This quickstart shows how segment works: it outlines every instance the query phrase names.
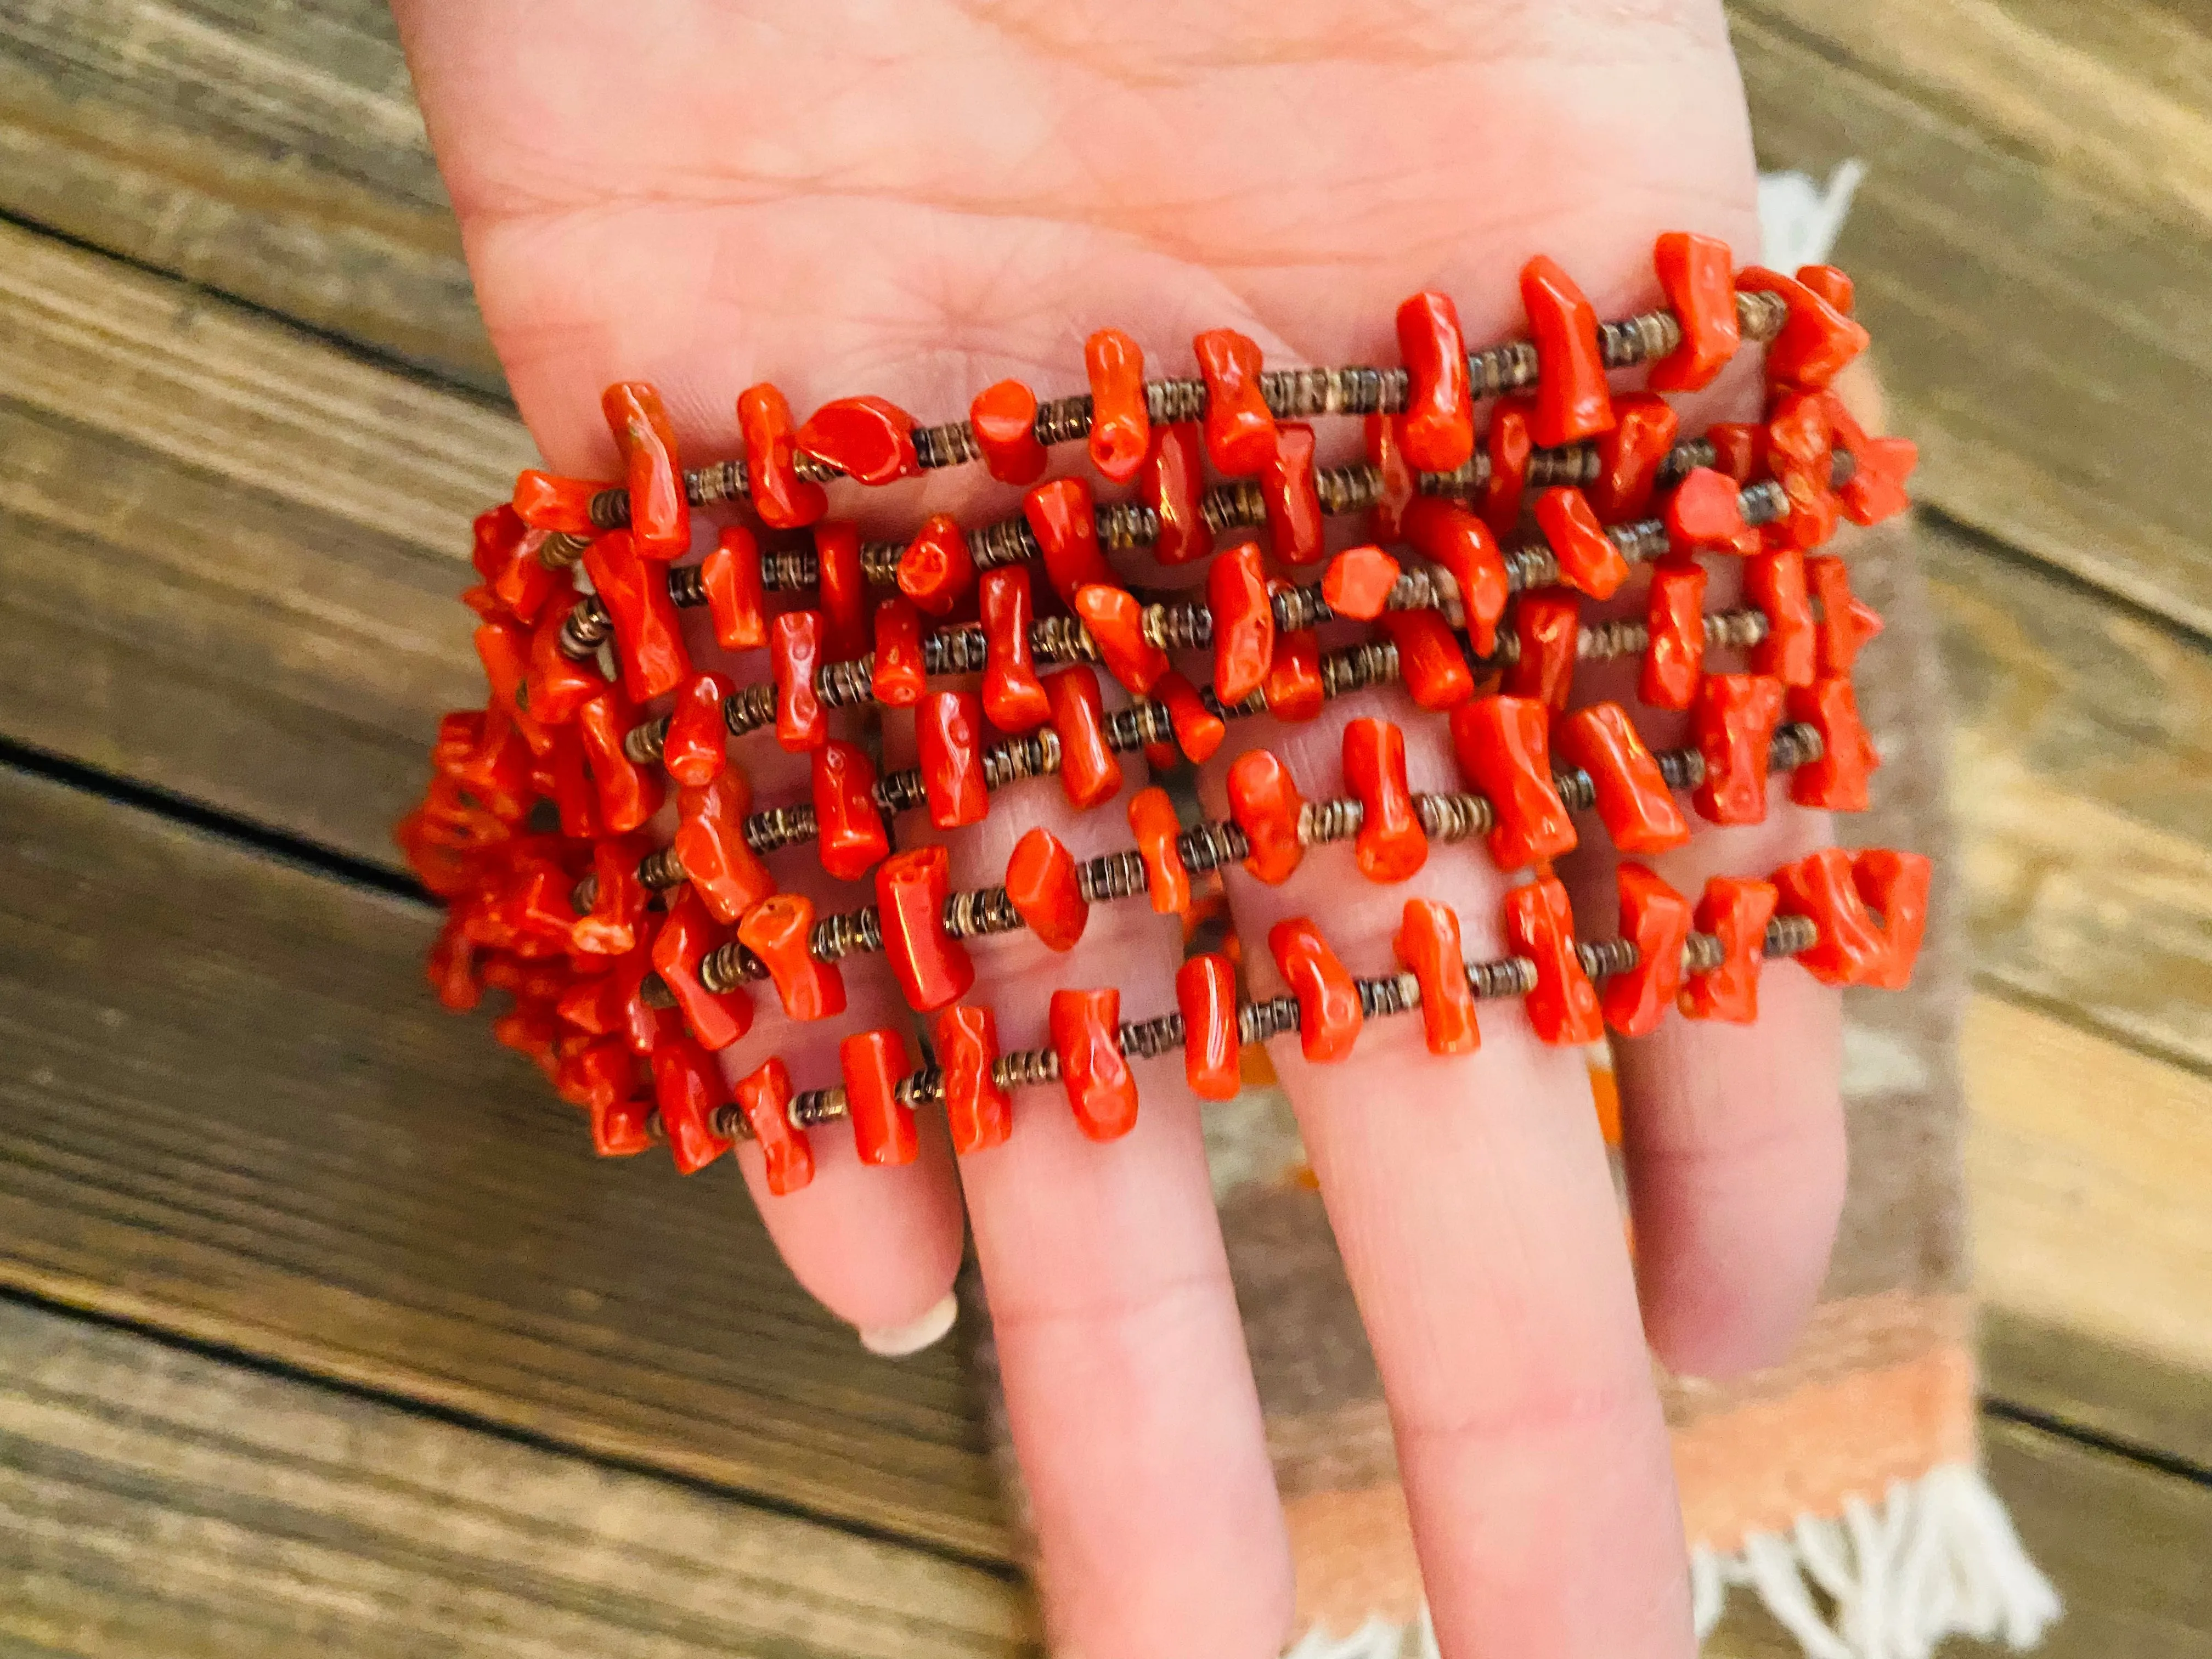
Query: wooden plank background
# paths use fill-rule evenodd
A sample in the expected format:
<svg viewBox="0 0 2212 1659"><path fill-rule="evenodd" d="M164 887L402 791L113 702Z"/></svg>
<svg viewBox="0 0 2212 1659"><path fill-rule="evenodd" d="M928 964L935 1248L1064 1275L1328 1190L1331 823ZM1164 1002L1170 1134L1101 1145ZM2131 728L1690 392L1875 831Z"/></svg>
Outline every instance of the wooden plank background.
<svg viewBox="0 0 2212 1659"><path fill-rule="evenodd" d="M480 695L462 610L466 520L532 454L504 400L384 9L378 0L0 0L0 1284L43 1305L0 1305L0 1648L94 1655L209 1651L417 1651L422 1631L496 1630L499 1651L1000 1652L1035 1644L957 1355L872 1362L781 1274L734 1179L678 1184L656 1159L605 1169L530 1068L432 1007L415 973L429 913L331 870L396 871L386 827L416 789L436 714ZM1736 1L1731 9L1765 162L1823 174L1848 155L1871 166L1838 257L1856 276L1901 427L1923 441L1925 545L1959 714L1954 759L1980 984L1966 1051L1994 1475L2074 1607L2054 1654L2207 1652L2212 1377L2212 558L2195 433L2212 380L2212 16L2191 0ZM595 1553L584 1516L682 1513L682 1552ZM467 1520L429 1515L422 1495L456 1462L498 1474ZM297 1373L275 1376L52 1310L90 1311ZM88 775L188 805L199 830L84 787ZM1779 1654L1776 1632L1734 1619L1722 1650Z"/></svg>

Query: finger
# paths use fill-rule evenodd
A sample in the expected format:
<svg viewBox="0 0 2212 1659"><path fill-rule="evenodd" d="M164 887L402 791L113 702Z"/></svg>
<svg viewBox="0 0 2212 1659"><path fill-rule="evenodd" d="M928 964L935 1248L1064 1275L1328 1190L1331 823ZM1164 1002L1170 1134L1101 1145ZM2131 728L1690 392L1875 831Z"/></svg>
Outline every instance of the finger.
<svg viewBox="0 0 2212 1659"><path fill-rule="evenodd" d="M1133 1065L1141 1099L1133 1129L1105 1145L1085 1139L1064 1092L1054 1085L1016 1091L1014 1130L1004 1144L960 1160L976 1249L989 1302L1012 1434L1029 1490L1054 1649L1101 1659L1176 1652L1268 1656L1279 1652L1291 1609L1288 1547L1205 1161L1197 1103L1172 1054ZM978 980L967 1000L993 1007L1002 1050L1048 1044L1047 1006L1055 988L1120 987L1124 1021L1171 1012L1181 929L1138 897L1093 906L1083 940L1058 956L1026 932L970 941ZM1021 782L994 794L988 820L951 841L955 886L987 886L1002 879L1012 842L1031 825L1046 825L1080 859L1130 845L1126 800L1143 778L1142 762L1127 757L1121 797L1078 815L1050 778Z"/></svg>
<svg viewBox="0 0 2212 1659"><path fill-rule="evenodd" d="M1688 1655L1692 1649L1681 1528L1663 1425L1641 1340L1622 1232L1582 1054L1538 1043L1517 1002L1484 1003L1480 1049L1441 1060L1427 1054L1418 1015L1370 1021L1351 1057L1332 1066L1307 1065L1291 1036L1269 1044L1298 1118L1383 1380L1431 1607L1443 1652ZM1344 845L1316 848L1285 884L1270 888L1233 869L1227 883L1256 989L1276 980L1262 940L1278 920L1310 915L1356 975L1393 971L1392 938L1409 896L1439 899L1457 911L1469 959L1504 956L1500 903L1507 884L1478 845L1433 846L1426 866L1401 885L1369 884ZM1250 739L1276 749L1308 793L1336 793L1342 720L1365 713L1401 723L1415 789L1456 787L1441 721L1419 714L1394 690L1334 700L1327 717L1298 727L1256 726Z"/></svg>

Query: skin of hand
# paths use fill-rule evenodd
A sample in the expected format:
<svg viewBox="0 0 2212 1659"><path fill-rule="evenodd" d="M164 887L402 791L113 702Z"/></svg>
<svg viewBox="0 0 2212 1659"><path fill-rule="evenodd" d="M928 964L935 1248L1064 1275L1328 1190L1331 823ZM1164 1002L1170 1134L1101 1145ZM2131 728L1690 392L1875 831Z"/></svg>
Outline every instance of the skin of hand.
<svg viewBox="0 0 2212 1659"><path fill-rule="evenodd" d="M1536 252L1557 257L1608 317L1652 301L1651 240L1668 228L1722 235L1750 263L1759 245L1746 109L1717 0L1273 0L709 3L709 0L395 0L406 46L489 329L525 419L556 471L617 476L597 393L617 378L659 385L690 458L739 454L734 394L773 380L801 415L830 397L873 392L932 422L957 417L984 385L1018 375L1047 397L1080 390L1083 337L1112 324L1144 343L1153 374L1191 373L1184 341L1209 326L1243 330L1278 363L1392 362L1396 302L1424 287L1453 294L1473 343L1521 331L1516 271ZM1486 1004L1479 1054L1432 1060L1413 1018L1372 1022L1348 1061L1308 1066L1291 1038L1273 1044L1377 1356L1441 1650L1545 1659L1685 1659L1692 1651L1683 1533L1646 1348L1691 1373L1728 1373L1779 1357L1824 1273L1844 1182L1838 999L1790 963L1773 964L1753 1028L1673 1023L1620 1056L1637 1252L1627 1251L1579 1054L1539 1045L1516 1005ZM847 1136L817 1133L815 1183L771 1199L752 1146L738 1159L791 1268L832 1310L866 1330L909 1326L944 1297L971 1226L996 1328L1012 1433L1030 1488L1050 1641L1083 1659L1224 1659L1277 1653L1292 1618L1290 1557L1204 1164L1197 1108L1173 1054L1137 1066L1144 1108L1124 1139L1092 1146L1050 1091L1022 1093L1012 1139L956 1167L940 1130L904 1170L861 1170ZM1500 954L1500 876L1473 846L1441 848L1405 887L1366 884L1343 846L1317 849L1284 887L1228 878L1239 930L1255 945L1280 916L1312 915L1354 973L1383 972L1405 896L1439 897L1458 909L1468 955ZM1007 1047L1040 1042L1053 987L1118 985L1127 1018L1171 1009L1175 923L1128 903L1097 907L1077 949L1054 957L1024 934L973 942L978 985ZM1334 790L1342 723L1373 713L1404 726L1414 789L1457 787L1442 728L1391 689L1339 699L1307 726L1245 722L1208 772L1211 809L1227 761L1256 743L1277 748L1310 796ZM1080 857L1128 842L1122 802L1074 815L1051 779L1015 785L952 844L956 886L994 882L1020 830L1045 823ZM847 963L851 1012L830 1030L763 1015L723 1060L732 1079L781 1051L804 1086L832 1079L842 1033L905 1020L881 960ZM1780 801L1759 827L1709 830L1656 867L1686 892L1715 872L1759 874L1828 840L1827 822ZM927 510L977 521L1017 510L1018 495L971 468L835 501L877 534L908 532ZM760 734L732 747L763 805L804 797L805 766ZM1594 848L1566 866L1583 933L1611 931L1611 860ZM1685 428L1756 411L1748 363L1684 414ZM777 856L780 880L831 897L804 848ZM1356 422L1322 422L1323 444L1358 443ZM1255 994L1280 989L1252 949Z"/></svg>

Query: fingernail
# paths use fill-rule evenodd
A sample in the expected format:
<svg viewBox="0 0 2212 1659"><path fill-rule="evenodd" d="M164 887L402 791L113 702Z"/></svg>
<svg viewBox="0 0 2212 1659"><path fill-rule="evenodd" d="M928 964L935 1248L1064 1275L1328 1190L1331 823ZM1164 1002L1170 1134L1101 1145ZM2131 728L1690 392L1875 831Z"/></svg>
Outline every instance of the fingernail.
<svg viewBox="0 0 2212 1659"><path fill-rule="evenodd" d="M902 1325L858 1330L860 1344L870 1352L883 1357L899 1358L911 1355L937 1342L951 1330L957 1318L957 1304L956 1296L949 1291L940 1301L915 1320Z"/></svg>

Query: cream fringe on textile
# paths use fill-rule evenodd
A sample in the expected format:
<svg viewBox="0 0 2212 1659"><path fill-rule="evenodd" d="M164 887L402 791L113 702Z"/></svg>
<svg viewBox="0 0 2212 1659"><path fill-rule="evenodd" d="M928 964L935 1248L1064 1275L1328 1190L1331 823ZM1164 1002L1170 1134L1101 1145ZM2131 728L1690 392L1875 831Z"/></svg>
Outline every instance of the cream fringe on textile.
<svg viewBox="0 0 2212 1659"><path fill-rule="evenodd" d="M1916 1481L1895 1483L1879 1508L1853 1497L1839 1519L1802 1517L1788 1534L1756 1534L1734 1555L1697 1549L1690 1563L1693 1614L1701 1642L1717 1623L1730 1587L1749 1588L1769 1613L1796 1638L1808 1659L1926 1659L1946 1637L1960 1634L2023 1650L2033 1646L2060 1609L2057 1595L2027 1557L2002 1506L1977 1469L1957 1464L1935 1468ZM1291 1648L1285 1659L1438 1659L1433 1632L1425 1616L1410 1628L1374 1620L1343 1638L1313 1630Z"/></svg>

